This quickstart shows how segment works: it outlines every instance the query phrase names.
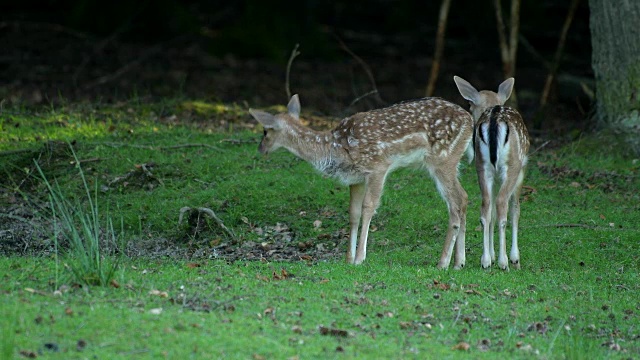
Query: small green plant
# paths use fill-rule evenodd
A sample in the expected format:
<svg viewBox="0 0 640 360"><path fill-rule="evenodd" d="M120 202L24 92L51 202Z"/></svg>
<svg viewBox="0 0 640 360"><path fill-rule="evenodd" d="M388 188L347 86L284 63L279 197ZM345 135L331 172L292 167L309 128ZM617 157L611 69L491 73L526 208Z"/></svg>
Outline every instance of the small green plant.
<svg viewBox="0 0 640 360"><path fill-rule="evenodd" d="M76 281L82 284L103 286L110 283L118 266L118 259L106 254L101 247L101 237L105 238L105 243L116 244L118 236L114 230L112 219L107 215L106 220L101 222L98 207L98 195L97 183L92 197L88 184L75 152L70 145L80 177L81 177L89 209L85 210L78 200L73 203L64 195L57 181L51 184L38 164L36 166L44 183L47 187L54 227L54 240L56 244L56 252L60 251L57 241L59 235L68 242L69 250L64 258Z"/></svg>

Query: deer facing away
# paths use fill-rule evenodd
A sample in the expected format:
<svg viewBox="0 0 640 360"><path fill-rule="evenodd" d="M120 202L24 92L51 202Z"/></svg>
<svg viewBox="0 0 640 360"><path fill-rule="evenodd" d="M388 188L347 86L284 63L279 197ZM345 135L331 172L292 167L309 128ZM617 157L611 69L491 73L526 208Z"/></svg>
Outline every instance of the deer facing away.
<svg viewBox="0 0 640 360"><path fill-rule="evenodd" d="M347 255L347 262L360 265L365 259L368 234L371 220L379 204L387 175L396 168L413 166L426 169L435 181L437 188L448 205L449 221L444 247L438 264L438 268L448 268L455 245L454 268L462 268L465 263L465 241L467 196L458 179L458 165L465 152L472 158L473 150L470 145L473 131L473 119L466 110L457 105L438 98L429 98L401 103L385 108L355 114L342 120L337 127L329 131L316 131L303 125L300 120L300 104L298 96L294 95L289 102L287 112L275 115L262 111L249 109L250 114L264 126L264 135L258 149L261 153L266 154L282 147L310 163L323 174L336 178L344 184L350 186L350 243ZM358 236L360 221L362 225Z"/></svg>
<svg viewBox="0 0 640 360"><path fill-rule="evenodd" d="M519 197L527 161L527 153L529 149L529 135L522 118L517 110L503 105L511 94L515 80L511 77L499 85L498 93L486 90L478 91L468 81L454 75L454 80L461 95L470 102L470 110L476 122L473 139L477 174L482 197L481 222L483 229L483 253L480 264L486 269L496 260L493 239L496 219L498 223L499 245L498 267L507 270L509 266L506 254L506 235L507 213L509 209L512 225L512 244L509 258L514 268L520 268L520 256L518 246L518 225L520 213ZM494 186L497 182L499 184L498 193L494 195Z"/></svg>

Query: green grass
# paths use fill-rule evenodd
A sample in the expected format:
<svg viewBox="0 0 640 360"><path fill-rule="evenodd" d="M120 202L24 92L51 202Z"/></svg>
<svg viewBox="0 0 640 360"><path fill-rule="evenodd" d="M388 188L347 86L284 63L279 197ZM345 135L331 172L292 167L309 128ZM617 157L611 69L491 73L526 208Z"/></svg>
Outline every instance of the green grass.
<svg viewBox="0 0 640 360"><path fill-rule="evenodd" d="M56 280L56 258L52 255L0 257L0 298L1 352L6 359L32 353L51 359L86 358L359 358L458 358L623 359L640 357L639 201L638 161L624 154L624 150L590 136L559 148L541 150L531 155L523 196L520 237L522 271L481 270L481 233L477 227L480 201L472 166L463 166L461 179L470 196L467 243L467 267L461 271L435 269L446 230L446 208L426 174L402 169L389 177L364 266L344 265L342 257L320 262L228 262L213 259L123 258L114 274L115 286L87 286L71 280L61 284ZM256 150L260 133L243 124L248 118L237 106L175 101L159 104L122 104L118 106L80 106L45 110L10 109L1 126L0 151L24 151L2 156L0 206L14 203L9 193L34 206L46 201L46 186L36 178L35 157L48 179L55 179L70 202L86 202L85 188L66 145L45 144L51 140L73 141L89 189L99 188L99 213L122 218L125 236L131 244L167 238L179 246L209 249L212 242L231 240L213 224L196 236L177 220L183 206L211 208L237 236L238 243L262 240L251 228L287 224L295 241L323 242L327 235L348 227L348 189L316 174L311 167L283 151L262 158ZM141 164L149 164L150 177L141 170ZM313 221L322 220L321 229L314 229ZM337 243L346 252L346 240Z"/></svg>

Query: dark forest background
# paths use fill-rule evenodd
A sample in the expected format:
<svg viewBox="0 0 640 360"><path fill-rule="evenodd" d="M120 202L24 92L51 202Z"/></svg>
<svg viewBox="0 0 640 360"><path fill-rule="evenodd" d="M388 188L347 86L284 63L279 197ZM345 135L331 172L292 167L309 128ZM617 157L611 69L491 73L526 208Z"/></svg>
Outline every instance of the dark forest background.
<svg viewBox="0 0 640 360"><path fill-rule="evenodd" d="M424 95L433 56L440 1L322 1L316 0L282 1L174 1L91 1L87 0L47 1L2 2L0 12L0 98L6 103L45 105L71 101L116 102L136 97L150 99L180 96L213 101L233 102L253 107L286 104L285 80L289 56L297 43L301 54L294 60L290 73L291 92L300 94L303 108L336 117ZM566 132L587 127L592 107L593 78L588 3L581 0L570 28L549 104L543 108L539 104L540 96L559 38L571 1L522 1L520 15L520 38L515 76L519 105L533 131ZM455 88L452 78L454 74L467 79L478 88L496 89L503 78L493 0L453 0L447 23L444 55L434 95L465 105ZM503 1L503 14L508 25L510 2ZM363 96L376 87L378 96Z"/></svg>

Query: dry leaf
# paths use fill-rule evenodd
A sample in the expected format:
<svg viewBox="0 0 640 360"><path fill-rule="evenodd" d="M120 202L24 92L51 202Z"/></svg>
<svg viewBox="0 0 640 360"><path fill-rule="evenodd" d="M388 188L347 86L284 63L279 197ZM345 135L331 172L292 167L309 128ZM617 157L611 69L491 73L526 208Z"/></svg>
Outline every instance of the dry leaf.
<svg viewBox="0 0 640 360"><path fill-rule="evenodd" d="M319 229L322 225L322 221L320 220L316 220L313 222L313 226L315 229Z"/></svg>
<svg viewBox="0 0 640 360"><path fill-rule="evenodd" d="M455 350L467 351L470 349L470 345L468 343L464 342L459 342L459 343L455 345L452 349Z"/></svg>
<svg viewBox="0 0 640 360"><path fill-rule="evenodd" d="M349 333L345 330L338 329L325 327L326 326L320 326L319 329L321 335L328 335L338 337L348 337Z"/></svg>
<svg viewBox="0 0 640 360"><path fill-rule="evenodd" d="M200 264L196 263L188 263L185 265L189 268L197 268L201 266Z"/></svg>
<svg viewBox="0 0 640 360"><path fill-rule="evenodd" d="M163 310L162 308L153 308L148 311L150 314L157 315L161 314Z"/></svg>
<svg viewBox="0 0 640 360"><path fill-rule="evenodd" d="M120 286L118 282L114 279L112 279L110 283L111 286L115 288L120 288Z"/></svg>
<svg viewBox="0 0 640 360"><path fill-rule="evenodd" d="M86 349L87 343L85 340L81 339L77 341L76 347L77 351L81 351L84 350L85 347Z"/></svg>
<svg viewBox="0 0 640 360"><path fill-rule="evenodd" d="M27 358L37 358L37 353L33 351L29 350L20 350L20 355Z"/></svg>
<svg viewBox="0 0 640 360"><path fill-rule="evenodd" d="M158 296L162 298L166 298L168 297L168 293L164 291L155 290L151 290L150 292L149 290L149 295Z"/></svg>
<svg viewBox="0 0 640 360"><path fill-rule="evenodd" d="M65 314L69 316L72 316L73 314L73 310L71 308L67 307L66 309L65 307Z"/></svg>

